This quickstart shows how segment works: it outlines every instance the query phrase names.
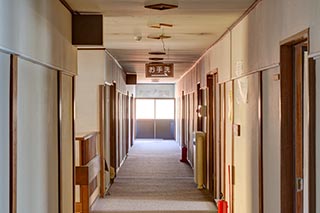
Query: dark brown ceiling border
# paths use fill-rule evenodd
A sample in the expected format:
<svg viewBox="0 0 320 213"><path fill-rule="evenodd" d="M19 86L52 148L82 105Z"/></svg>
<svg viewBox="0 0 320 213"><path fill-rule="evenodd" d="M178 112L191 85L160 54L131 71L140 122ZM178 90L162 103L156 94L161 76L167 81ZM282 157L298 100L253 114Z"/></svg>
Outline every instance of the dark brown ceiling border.
<svg viewBox="0 0 320 213"><path fill-rule="evenodd" d="M68 8L68 11L72 14L76 13L75 12L72 8L66 1L67 0L59 0L63 5L67 10Z"/></svg>

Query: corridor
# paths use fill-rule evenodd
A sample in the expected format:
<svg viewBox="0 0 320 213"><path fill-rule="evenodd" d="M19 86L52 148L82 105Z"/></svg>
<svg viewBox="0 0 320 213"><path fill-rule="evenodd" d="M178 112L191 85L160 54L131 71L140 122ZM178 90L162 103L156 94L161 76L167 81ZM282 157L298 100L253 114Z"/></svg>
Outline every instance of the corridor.
<svg viewBox="0 0 320 213"><path fill-rule="evenodd" d="M0 0L0 213L135 213L162 212L285 213L320 213L320 4L319 0L28 0ZM216 208L214 199L223 199ZM181 163L180 158L189 164Z"/></svg>
<svg viewBox="0 0 320 213"><path fill-rule="evenodd" d="M122 212L185 212L201 212L206 213L213 212L217 212L212 200L208 194L197 189L196 185L193 181L193 172L190 166L179 161L180 155L180 151L179 146L176 142L167 140L136 140L134 145L130 151L126 160L120 170L114 183L109 191L110 195L103 199L98 200L93 207L93 213Z"/></svg>

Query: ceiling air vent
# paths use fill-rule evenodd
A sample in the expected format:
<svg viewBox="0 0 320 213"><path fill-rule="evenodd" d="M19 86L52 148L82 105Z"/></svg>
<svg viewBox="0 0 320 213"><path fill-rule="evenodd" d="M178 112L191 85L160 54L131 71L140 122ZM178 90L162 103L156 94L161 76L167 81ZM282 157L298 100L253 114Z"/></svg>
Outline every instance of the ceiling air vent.
<svg viewBox="0 0 320 213"><path fill-rule="evenodd" d="M173 9L178 7L178 5L165 3L154 3L156 4L145 5L145 8L157 10L166 10Z"/></svg>

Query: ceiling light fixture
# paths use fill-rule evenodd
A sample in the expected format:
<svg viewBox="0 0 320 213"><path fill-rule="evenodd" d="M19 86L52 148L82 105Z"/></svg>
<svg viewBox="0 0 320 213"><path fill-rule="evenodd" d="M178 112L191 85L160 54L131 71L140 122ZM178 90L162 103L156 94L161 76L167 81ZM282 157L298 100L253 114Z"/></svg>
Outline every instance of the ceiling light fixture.
<svg viewBox="0 0 320 213"><path fill-rule="evenodd" d="M150 57L149 60L160 61L165 59L163 58Z"/></svg>
<svg viewBox="0 0 320 213"><path fill-rule="evenodd" d="M147 54L154 55L166 55L166 53L164 52L150 52Z"/></svg>
<svg viewBox="0 0 320 213"><path fill-rule="evenodd" d="M153 3L155 4L150 4L143 6L148 9L161 10L161 11L163 10L167 10L171 9L178 8L178 5L177 4L161 3Z"/></svg>
<svg viewBox="0 0 320 213"><path fill-rule="evenodd" d="M155 28L160 29L162 27L173 27L173 25L171 24L161 23L156 24L150 25L151 28Z"/></svg>
<svg viewBox="0 0 320 213"><path fill-rule="evenodd" d="M167 36L167 35L162 34L158 36L148 35L147 38L152 39L161 40L159 39L163 40L161 39L167 39L171 38L171 36Z"/></svg>

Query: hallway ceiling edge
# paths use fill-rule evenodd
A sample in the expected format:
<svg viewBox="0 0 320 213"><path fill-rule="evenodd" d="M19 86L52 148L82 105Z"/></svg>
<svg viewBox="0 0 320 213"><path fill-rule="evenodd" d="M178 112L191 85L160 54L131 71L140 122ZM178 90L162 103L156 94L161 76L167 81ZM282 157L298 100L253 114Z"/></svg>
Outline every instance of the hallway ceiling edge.
<svg viewBox="0 0 320 213"><path fill-rule="evenodd" d="M163 58L165 63L174 63L174 78L160 78L158 82L169 83L174 82L182 76L213 43L248 9L255 0L177 0L178 8L169 10L154 10L144 8L146 0L66 0L73 10L82 13L102 13L104 16L104 46L119 62L126 72L137 73L138 83L147 83L155 81L149 78L145 78L145 64L151 62L149 58L154 56L147 54L152 51L165 51L167 54ZM151 39L147 37L160 38L170 36L172 38L164 39ZM156 2L167 3L167 0L150 0ZM150 27L151 25L160 26L160 28L154 27ZM174 26L168 27L166 24Z"/></svg>

